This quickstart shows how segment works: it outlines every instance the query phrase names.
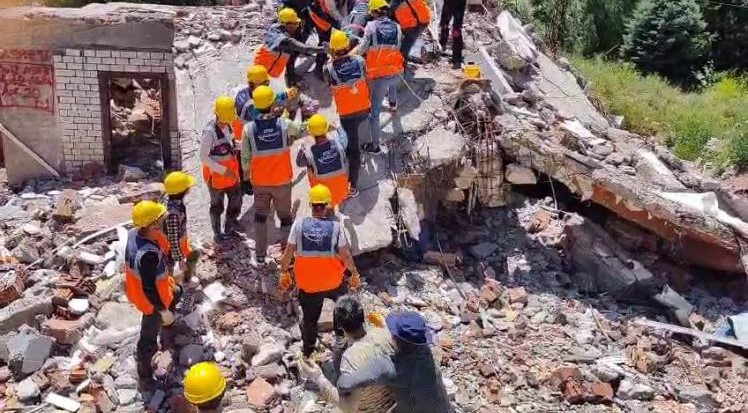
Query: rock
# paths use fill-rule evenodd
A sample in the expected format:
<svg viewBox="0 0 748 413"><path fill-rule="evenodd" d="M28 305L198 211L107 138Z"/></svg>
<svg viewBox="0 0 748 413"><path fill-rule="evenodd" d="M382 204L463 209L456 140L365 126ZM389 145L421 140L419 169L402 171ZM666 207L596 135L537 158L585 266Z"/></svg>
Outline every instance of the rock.
<svg viewBox="0 0 748 413"><path fill-rule="evenodd" d="M38 385L30 377L19 382L16 388L16 394L19 400L20 401L25 403L37 400L41 396L41 391Z"/></svg>
<svg viewBox="0 0 748 413"><path fill-rule="evenodd" d="M199 48L202 44L202 40L199 38L195 36L189 36L188 40L187 41L191 49L195 49Z"/></svg>
<svg viewBox="0 0 748 413"><path fill-rule="evenodd" d="M612 403L614 394L612 386L607 383L603 383L598 382L592 383L589 387L590 393L586 399L589 403L606 403L604 404Z"/></svg>
<svg viewBox="0 0 748 413"><path fill-rule="evenodd" d="M492 304L500 297L501 293L501 286L496 280L492 279L486 279L484 283L480 289L480 298L488 304Z"/></svg>
<svg viewBox="0 0 748 413"><path fill-rule="evenodd" d="M425 134L421 134L416 140L414 145L422 159L428 159L432 167L448 164L460 159L465 150L465 139L462 135L449 131L442 126L438 126Z"/></svg>
<svg viewBox="0 0 748 413"><path fill-rule="evenodd" d="M471 254L476 258L481 260L486 258L490 256L500 248L495 243L484 242L473 246L470 249Z"/></svg>
<svg viewBox="0 0 748 413"><path fill-rule="evenodd" d="M86 314L86 315L76 320L54 319L49 319L44 322L41 327L41 332L46 335L53 337L59 344L70 345L77 343L82 337L86 329L92 325L94 321L93 314Z"/></svg>
<svg viewBox="0 0 748 413"><path fill-rule="evenodd" d="M72 313L78 315L85 314L83 313L87 312L90 306L88 299L84 298L75 298L68 301L68 306Z"/></svg>
<svg viewBox="0 0 748 413"><path fill-rule="evenodd" d="M628 379L623 379L620 384L616 396L621 399L626 400L641 400L645 401L653 399L655 394L654 389L646 385L635 383Z"/></svg>
<svg viewBox="0 0 748 413"><path fill-rule="evenodd" d="M20 329L18 333L7 341L8 359L8 364L13 373L16 378L23 378L41 369L47 359L50 355L54 342L53 338L42 335L37 331L29 327L25 327Z"/></svg>
<svg viewBox="0 0 748 413"><path fill-rule="evenodd" d="M89 235L97 231L127 222L131 219L131 213L133 204L119 204L115 197L110 201L103 201L94 205L85 207L80 214L87 219L78 220L73 227L78 236L82 236Z"/></svg>
<svg viewBox="0 0 748 413"><path fill-rule="evenodd" d="M115 384L116 388L121 389L137 389L138 382L132 375L126 374L117 376L115 380Z"/></svg>
<svg viewBox="0 0 748 413"><path fill-rule="evenodd" d="M245 361L249 362L252 358L258 351L262 342L262 339L254 333L250 333L242 339L242 356Z"/></svg>
<svg viewBox="0 0 748 413"><path fill-rule="evenodd" d="M127 188L117 195L117 201L121 204L136 203L142 200L149 200L158 201L164 193L163 183L159 182L151 182L144 185L139 185L135 188Z"/></svg>
<svg viewBox="0 0 748 413"><path fill-rule="evenodd" d="M611 143L606 140L602 139L596 139L591 142L591 151L596 154L602 157L606 157L611 154L616 150Z"/></svg>
<svg viewBox="0 0 748 413"><path fill-rule="evenodd" d="M537 179L533 170L529 168L516 164L512 163L507 165L506 164L505 179L509 182L513 184L523 185L526 184L537 184Z"/></svg>
<svg viewBox="0 0 748 413"><path fill-rule="evenodd" d="M685 186L679 181L673 173L659 157L655 153L645 149L638 149L635 158L636 162L635 166L638 176L667 190L676 191L680 191L685 190Z"/></svg>
<svg viewBox="0 0 748 413"><path fill-rule="evenodd" d="M207 36L207 40L216 42L221 40L221 34L218 32L212 32Z"/></svg>
<svg viewBox="0 0 748 413"><path fill-rule="evenodd" d="M95 266L101 264L105 261L102 256L85 251L78 251L76 254L76 259L80 262L90 265Z"/></svg>
<svg viewBox="0 0 748 413"><path fill-rule="evenodd" d="M23 225L22 225L21 229L24 234L33 236L41 233L41 228L35 223L27 223Z"/></svg>
<svg viewBox="0 0 748 413"><path fill-rule="evenodd" d="M249 386L246 391L247 399L248 403L253 407L259 409L269 407L270 402L276 397L276 395L274 387L262 378L256 378Z"/></svg>
<svg viewBox="0 0 748 413"><path fill-rule="evenodd" d="M719 404L715 399L713 394L705 385L691 384L686 384L686 385L678 387L678 398L683 402L690 402L702 407L706 408L710 411L717 408Z"/></svg>
<svg viewBox="0 0 748 413"><path fill-rule="evenodd" d="M125 165L119 165L118 180L126 182L136 182L140 180L144 179L148 177L147 173L138 167Z"/></svg>
<svg viewBox="0 0 748 413"><path fill-rule="evenodd" d="M621 374L615 370L603 364L598 363L593 365L591 369L592 374L594 375L603 382L608 383L614 382L618 380L621 376Z"/></svg>
<svg viewBox="0 0 748 413"><path fill-rule="evenodd" d="M33 240L26 238L17 246L11 251L11 255L19 262L25 264L31 264L40 259L40 254Z"/></svg>
<svg viewBox="0 0 748 413"><path fill-rule="evenodd" d="M177 52L182 53L189 51L191 47L189 42L185 40L178 40L173 43L174 48Z"/></svg>
<svg viewBox="0 0 748 413"><path fill-rule="evenodd" d="M131 327L140 326L142 315L130 302L124 303L110 301L105 303L99 311L95 320L95 325L100 329L124 330Z"/></svg>
<svg viewBox="0 0 748 413"><path fill-rule="evenodd" d="M509 302L512 304L517 303L521 303L526 305L528 301L528 295L524 287L518 287L512 288L507 290L509 298Z"/></svg>
<svg viewBox="0 0 748 413"><path fill-rule="evenodd" d="M118 389L117 394L120 404L124 406L131 404L136 400L139 393L136 389Z"/></svg>
<svg viewBox="0 0 748 413"><path fill-rule="evenodd" d="M623 154L619 152L614 152L607 156L608 157L604 160L608 163L616 166L619 165L623 164L626 160L626 156Z"/></svg>
<svg viewBox="0 0 748 413"><path fill-rule="evenodd" d="M216 322L216 326L220 329L226 331L231 331L235 329L242 321L242 315L235 311L231 311L226 313L222 314Z"/></svg>
<svg viewBox="0 0 748 413"><path fill-rule="evenodd" d="M319 333L332 331L334 326L333 321L333 316L335 304L333 300L325 299L323 303L323 307L318 323L318 329Z"/></svg>
<svg viewBox="0 0 748 413"><path fill-rule="evenodd" d="M205 360L205 354L204 356L203 346L196 344L189 344L181 349L179 359L180 363L183 367L187 368L197 363Z"/></svg>
<svg viewBox="0 0 748 413"><path fill-rule="evenodd" d="M259 349L257 354L252 357L251 364L254 367L267 365L276 362L280 361L284 351L284 347L276 343L266 343L261 345Z"/></svg>
<svg viewBox="0 0 748 413"><path fill-rule="evenodd" d="M552 374L548 380L549 386L553 389L559 389L565 383L571 380L582 381L582 374L578 367L569 366L567 367L561 367L555 370Z"/></svg>
<svg viewBox="0 0 748 413"><path fill-rule="evenodd" d="M552 218L549 212L543 209L538 209L533 215L532 219L528 228L528 232L532 233L536 233L544 231L548 227L550 223Z"/></svg>
<svg viewBox="0 0 748 413"><path fill-rule="evenodd" d="M80 198L77 192L71 189L65 189L57 200L55 210L53 214L54 219L60 222L69 222L73 220L75 216L75 212L80 208L81 204Z"/></svg>
<svg viewBox="0 0 748 413"><path fill-rule="evenodd" d="M230 41L233 35L234 34L230 31L228 30L221 30L218 32L221 41Z"/></svg>
<svg viewBox="0 0 748 413"><path fill-rule="evenodd" d="M15 301L23 296L24 288L24 280L23 271L12 269L9 271L0 273L0 308L8 306L11 302Z"/></svg>
<svg viewBox="0 0 748 413"><path fill-rule="evenodd" d="M286 376L286 371L284 367L277 363L271 363L266 365L254 367L253 370L257 376L271 382L275 382L279 378Z"/></svg>

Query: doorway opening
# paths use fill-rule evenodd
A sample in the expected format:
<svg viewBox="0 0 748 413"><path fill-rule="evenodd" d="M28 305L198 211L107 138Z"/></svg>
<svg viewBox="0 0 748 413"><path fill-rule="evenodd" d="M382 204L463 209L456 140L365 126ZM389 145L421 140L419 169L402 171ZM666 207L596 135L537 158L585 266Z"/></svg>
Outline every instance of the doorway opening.
<svg viewBox="0 0 748 413"><path fill-rule="evenodd" d="M132 177L160 177L164 171L170 167L170 147L167 100L168 83L165 74L104 73L100 78L104 123L105 161L109 172Z"/></svg>

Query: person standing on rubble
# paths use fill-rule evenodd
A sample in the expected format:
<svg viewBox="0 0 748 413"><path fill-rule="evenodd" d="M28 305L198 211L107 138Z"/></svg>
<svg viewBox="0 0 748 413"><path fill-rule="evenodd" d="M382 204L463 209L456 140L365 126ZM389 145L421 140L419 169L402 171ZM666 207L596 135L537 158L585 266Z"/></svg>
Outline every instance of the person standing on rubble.
<svg viewBox="0 0 748 413"><path fill-rule="evenodd" d="M158 348L158 337L162 327L170 326L175 320L173 310L181 294L181 288L176 283L172 275L167 251L169 247L167 239L162 230L167 211L167 207L156 201L141 201L134 206L132 212L133 229L129 230L125 253L125 293L129 300L142 314L141 330L136 350L137 372L140 379L152 380L151 360Z"/></svg>
<svg viewBox="0 0 748 413"><path fill-rule="evenodd" d="M431 9L426 0L393 0L390 8L391 12L391 16L401 27L403 34L403 39L401 47L401 51L404 61L407 62L411 50L416 41L428 26L432 18ZM444 0L445 3L452 0Z"/></svg>
<svg viewBox="0 0 748 413"><path fill-rule="evenodd" d="M327 187L318 184L309 190L309 200L312 210L312 216L298 219L292 227L285 252L281 260L281 273L278 290L282 293L288 290L293 282L289 269L291 261L295 259L294 269L295 281L299 291L298 296L303 315L302 326L302 353L304 357L310 357L314 351L317 342L318 324L325 298L334 300L346 293L344 278L346 268L351 274L349 285L354 292L361 286L360 275L354 263L350 248L343 229L339 223L329 218L328 210L332 201L332 194ZM342 342L343 331L335 325L335 333Z"/></svg>
<svg viewBox="0 0 748 413"><path fill-rule="evenodd" d="M186 375L184 381L184 392L185 398L197 408L199 413L219 413L225 392L227 383L221 372L219 365L213 362L201 362L191 366Z"/></svg>
<svg viewBox="0 0 748 413"><path fill-rule="evenodd" d="M365 27L369 18L369 0L356 0L347 16L343 19L341 30L347 34L349 38L349 43L351 48L355 47L358 45L364 34Z"/></svg>
<svg viewBox="0 0 748 413"><path fill-rule="evenodd" d="M182 282L189 281L192 276L199 257L199 252L193 248L187 233L187 213L184 199L191 187L195 185L196 181L192 175L179 171L174 171L167 175L164 181L164 189L167 196L167 209L165 227L165 231L169 244L169 253L172 262L177 264L179 271L182 275Z"/></svg>
<svg viewBox="0 0 748 413"><path fill-rule="evenodd" d="M466 0L444 0L439 24L440 28L439 37L439 42L443 51L446 50L448 42L451 38L452 44L452 48L451 61L453 69L460 69L462 62L462 54L464 45L462 34L463 21L466 8ZM450 21L452 24L452 29L450 33Z"/></svg>
<svg viewBox="0 0 748 413"><path fill-rule="evenodd" d="M334 311L334 320L344 332L347 345L340 358L338 377L334 386L323 374L319 366L311 359L300 359L298 363L301 377L316 384L322 399L337 406L343 413L389 413L395 404L394 393L382 383L386 380L385 373L393 373L390 357L394 354L394 346L389 331L381 326L366 322L363 307L357 299L351 296L342 296L337 302Z"/></svg>
<svg viewBox="0 0 748 413"><path fill-rule="evenodd" d="M291 161L291 144L301 136L302 124L280 116L272 110L277 96L270 87L262 85L253 90L253 104L259 115L244 127L242 142L242 163L245 167L246 179L250 180L254 188L255 224L255 262L260 265L265 263L268 245L267 232L267 221L273 205L280 219L281 247L284 248L293 221L291 209L293 204L291 198L293 173Z"/></svg>
<svg viewBox="0 0 748 413"><path fill-rule="evenodd" d="M360 56L348 54L350 48L348 35L342 31L335 30L331 35L330 49L333 59L324 68L324 78L331 87L333 96L342 127L348 138L346 153L349 163L349 169L348 174L352 196L358 195L357 184L361 162L360 146L362 142L369 142L371 131L371 96L366 79L366 65L364 59Z"/></svg>
<svg viewBox="0 0 748 413"><path fill-rule="evenodd" d="M332 30L341 28L341 23L347 12L347 0L311 0L309 6L309 15L315 26L317 32L320 46L329 43ZM326 51L316 54L314 74L321 80L324 65L328 59Z"/></svg>
<svg viewBox="0 0 748 413"><path fill-rule="evenodd" d="M218 97L214 103L215 118L209 122L203 133L200 150L200 157L202 165L203 178L208 187L210 195L210 218L215 242L225 241L225 235L235 235L239 229L238 217L241 211L243 194L240 187L239 164L236 155L236 148L232 135L231 123L237 119L233 98L225 95ZM222 229L221 216L224 211L225 198L227 202L225 209L225 233Z"/></svg>
<svg viewBox="0 0 748 413"><path fill-rule="evenodd" d="M386 94L389 104L389 109L394 114L397 110L397 99L398 87L402 78L404 60L400 51L402 40L402 33L399 25L387 16L388 12L388 3L384 0L369 0L369 12L373 19L367 25L364 32L364 37L356 52L364 56L366 63L366 71L371 93L371 120L370 124L371 142L363 147L365 151L375 154L381 153L379 115L381 110L382 102Z"/></svg>
<svg viewBox="0 0 748 413"><path fill-rule="evenodd" d="M297 166L309 168L307 174L311 188L320 183L329 188L332 195L331 208L335 208L347 198L358 196L358 191L349 183L348 168L348 162L346 156L346 147L350 145L345 132L340 130L331 131L327 120L323 115L314 114L307 123L307 131L315 140L315 145L302 147L297 156Z"/></svg>
<svg viewBox="0 0 748 413"><path fill-rule="evenodd" d="M270 77L278 78L286 71L286 83L289 87L297 85L297 78L294 67L293 62L290 58L292 54L298 54L315 55L324 52L324 47L307 45L295 37L299 34L302 23L295 10L286 6L278 12L278 23L271 24L266 33L264 42L256 52L254 56L254 64L265 66Z"/></svg>

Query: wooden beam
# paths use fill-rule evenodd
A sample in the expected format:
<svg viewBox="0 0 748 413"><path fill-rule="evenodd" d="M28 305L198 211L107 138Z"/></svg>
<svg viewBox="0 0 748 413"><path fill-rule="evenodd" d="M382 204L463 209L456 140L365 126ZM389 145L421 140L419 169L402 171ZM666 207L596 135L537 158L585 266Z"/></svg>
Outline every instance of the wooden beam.
<svg viewBox="0 0 748 413"><path fill-rule="evenodd" d="M60 178L61 177L60 173L45 160L25 144L12 133L0 122L0 134L5 136L21 148L21 150L27 154L38 163L41 165L56 178ZM6 156L10 156L9 152Z"/></svg>

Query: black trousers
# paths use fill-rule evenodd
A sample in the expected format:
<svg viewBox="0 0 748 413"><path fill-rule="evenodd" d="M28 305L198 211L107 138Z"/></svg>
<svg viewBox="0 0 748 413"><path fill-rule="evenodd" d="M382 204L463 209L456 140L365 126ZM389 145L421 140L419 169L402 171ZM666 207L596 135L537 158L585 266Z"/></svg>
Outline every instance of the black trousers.
<svg viewBox="0 0 748 413"><path fill-rule="evenodd" d="M141 329L139 339L137 343L136 350L137 371L140 378L150 378L153 374L151 366L151 361L153 357L158 350L158 338L162 331L162 319L159 311L155 311L150 315L143 314L141 322ZM181 286L177 286L172 303L169 309L173 311L176 306L177 302L181 299L183 291ZM162 336L162 342L166 339Z"/></svg>
<svg viewBox="0 0 748 413"><path fill-rule="evenodd" d="M446 49L449 38L451 37L452 41L452 59L453 67L462 64L463 41L462 34L463 21L466 8L466 0L444 0L440 21L440 32L439 39L442 49ZM452 30L450 35L450 21L452 24Z"/></svg>
<svg viewBox="0 0 748 413"><path fill-rule="evenodd" d="M212 189L209 185L210 205L209 212L212 216L219 217L223 214L225 208L227 223L235 224L241 211L243 194L240 184L232 188L221 190Z"/></svg>
<svg viewBox="0 0 748 413"><path fill-rule="evenodd" d="M299 302L301 306L303 315L302 324L302 337L303 347L302 349L304 356L310 356L313 352L316 344L318 333L318 323L322 310L325 298L336 300L347 292L347 287L344 282L341 286L334 290L313 293L309 293L299 290ZM337 336L341 337L345 334L338 326L334 319L334 331Z"/></svg>
<svg viewBox="0 0 748 413"><path fill-rule="evenodd" d="M348 138L348 144L346 150L346 154L349 164L349 182L352 188L357 188L357 184L361 163L361 152L360 147L362 143L368 143L371 141L370 132L370 112L340 117L341 125Z"/></svg>
<svg viewBox="0 0 748 413"><path fill-rule="evenodd" d="M323 67L327 61L328 57L327 53L323 52L315 55L315 73L321 77L323 69ZM323 31L318 28L317 29L319 45L325 43L329 44L331 36L332 30Z"/></svg>

